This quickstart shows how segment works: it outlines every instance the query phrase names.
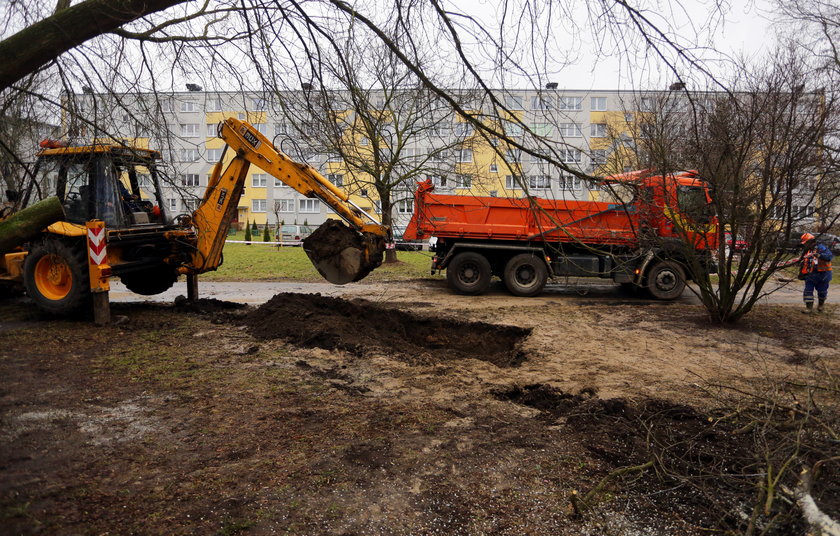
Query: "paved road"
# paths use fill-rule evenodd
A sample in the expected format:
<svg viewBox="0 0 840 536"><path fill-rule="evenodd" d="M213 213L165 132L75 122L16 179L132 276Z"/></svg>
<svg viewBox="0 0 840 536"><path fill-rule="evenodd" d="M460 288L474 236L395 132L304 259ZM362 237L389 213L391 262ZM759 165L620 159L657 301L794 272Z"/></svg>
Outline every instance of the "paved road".
<svg viewBox="0 0 840 536"><path fill-rule="evenodd" d="M199 279L199 297L251 304L262 304L279 292L313 293L334 296L380 297L390 291L404 291L407 286L422 288L422 292L428 292L436 295L452 293L443 280L418 280L370 283L353 283L341 286L327 283L285 282L204 282ZM559 298L581 301L599 300L609 303L656 303L643 297L635 297L622 292L617 285L589 279L572 281L568 284L553 284L547 285L542 298ZM114 281L110 295L111 301L139 301L172 302L178 295L186 295L186 283L182 280L165 293L153 296L141 296L130 292L120 282ZM773 283L782 286L763 299L762 303L785 304L800 304L802 299L802 283L795 281L787 284ZM500 282L495 282L487 295L509 296ZM689 304L699 304L697 297L687 290L678 301Z"/></svg>

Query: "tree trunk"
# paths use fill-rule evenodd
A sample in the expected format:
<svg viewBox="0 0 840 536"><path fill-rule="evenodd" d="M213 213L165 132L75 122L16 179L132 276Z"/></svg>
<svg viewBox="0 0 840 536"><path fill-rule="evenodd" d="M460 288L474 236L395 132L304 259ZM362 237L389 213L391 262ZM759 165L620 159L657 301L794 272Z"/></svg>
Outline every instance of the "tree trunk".
<svg viewBox="0 0 840 536"><path fill-rule="evenodd" d="M382 222L383 225L390 228L393 232L392 221L392 205L390 195L391 195L390 190L377 191L381 200ZM384 263L393 263L398 262L396 249L394 248L385 249ZM394 240L390 244L395 245Z"/></svg>
<svg viewBox="0 0 840 536"><path fill-rule="evenodd" d="M50 197L16 213L0 223L0 253L8 253L18 246L36 237L45 228L55 222L64 219L64 212L62 204L57 197Z"/></svg>
<svg viewBox="0 0 840 536"><path fill-rule="evenodd" d="M126 23L147 15L184 2L186 0L87 0L80 3L58 11L52 15L24 29L0 42L0 57L4 58L0 66L0 90L6 89L17 81L39 69L65 52L96 36L113 31Z"/></svg>

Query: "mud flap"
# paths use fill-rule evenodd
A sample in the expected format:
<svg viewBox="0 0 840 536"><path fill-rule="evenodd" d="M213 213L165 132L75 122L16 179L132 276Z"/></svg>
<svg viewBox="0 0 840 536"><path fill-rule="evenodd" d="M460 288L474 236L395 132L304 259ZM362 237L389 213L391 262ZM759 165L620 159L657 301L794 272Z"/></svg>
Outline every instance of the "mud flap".
<svg viewBox="0 0 840 536"><path fill-rule="evenodd" d="M330 283L342 285L351 282L358 281L365 277L374 269L381 265L385 248L384 238L370 233L360 233L338 220L328 220L308 237L303 240L303 248L310 260L321 275Z"/></svg>

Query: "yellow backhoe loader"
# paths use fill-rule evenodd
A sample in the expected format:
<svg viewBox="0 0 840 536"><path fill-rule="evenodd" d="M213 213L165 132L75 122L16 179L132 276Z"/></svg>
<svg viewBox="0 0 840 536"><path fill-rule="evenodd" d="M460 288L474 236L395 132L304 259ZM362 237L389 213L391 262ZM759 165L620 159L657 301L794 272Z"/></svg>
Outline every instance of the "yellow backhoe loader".
<svg viewBox="0 0 840 536"><path fill-rule="evenodd" d="M65 218L27 238L12 250L0 252L0 282L22 285L39 308L61 315L75 310L113 276L118 276L129 290L144 295L158 294L170 288L181 274L190 277L219 268L224 241L236 213L250 165L256 166L306 196L322 200L349 225L330 219L303 242L305 250L319 272L329 281L338 285L361 279L381 264L388 229L354 205L346 195L310 166L293 161L248 123L230 118L219 124L218 134L228 145L213 169L201 203L192 214L170 215L164 203L157 168L158 152L115 145L64 147L53 144L40 151L31 182L24 192L14 192L15 210L56 195L63 206ZM226 151L232 151L233 158L225 158ZM12 209L6 217L15 217Z"/></svg>

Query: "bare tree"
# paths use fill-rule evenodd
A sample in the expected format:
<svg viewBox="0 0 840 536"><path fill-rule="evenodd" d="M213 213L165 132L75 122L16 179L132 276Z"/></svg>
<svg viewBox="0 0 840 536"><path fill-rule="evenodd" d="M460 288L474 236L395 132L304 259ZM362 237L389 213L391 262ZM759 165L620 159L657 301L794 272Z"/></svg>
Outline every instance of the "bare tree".
<svg viewBox="0 0 840 536"><path fill-rule="evenodd" d="M685 199L674 200L684 212L695 213L695 222L675 222L688 240L691 231L716 219L718 274L712 278L703 267L704 262L688 248L684 254L699 295L712 320L719 322L734 322L750 311L757 301L778 287L768 284L773 276L791 264L790 251L785 249L787 239L807 227L823 231L836 222L836 216L829 211L836 200L836 161L827 157L826 142L837 129L837 103L834 97L808 87L808 66L797 53L782 50L766 68L743 67L730 87L738 89L727 94L685 91L646 96L647 109L630 128L636 132L630 150L616 155L632 167L652 169L665 174L693 169L712 187L714 214L702 214ZM627 149L628 143L618 139L617 146Z"/></svg>

